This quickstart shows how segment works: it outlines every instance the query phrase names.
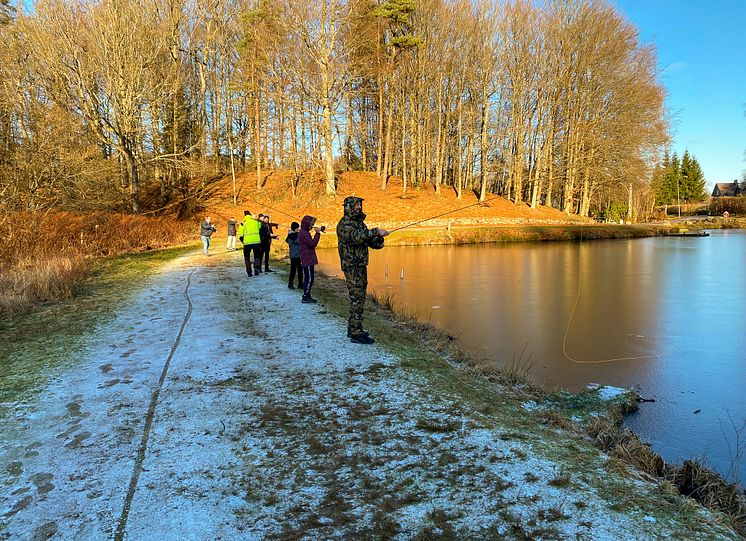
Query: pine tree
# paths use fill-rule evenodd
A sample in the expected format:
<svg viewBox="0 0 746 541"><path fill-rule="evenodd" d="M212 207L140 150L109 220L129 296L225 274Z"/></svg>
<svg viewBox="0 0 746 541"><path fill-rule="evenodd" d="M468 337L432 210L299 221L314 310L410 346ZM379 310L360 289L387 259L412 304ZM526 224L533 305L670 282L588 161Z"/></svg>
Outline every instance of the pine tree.
<svg viewBox="0 0 746 541"><path fill-rule="evenodd" d="M687 149L682 157L680 176L680 180L681 200L689 202L694 201L701 201L706 198L705 187L705 180L700 166L696 159L689 154Z"/></svg>
<svg viewBox="0 0 746 541"><path fill-rule="evenodd" d="M660 166L660 180L657 185L656 192L656 203L666 205L677 204L680 193L679 177L681 168L679 159L675 152L672 156L666 151Z"/></svg>

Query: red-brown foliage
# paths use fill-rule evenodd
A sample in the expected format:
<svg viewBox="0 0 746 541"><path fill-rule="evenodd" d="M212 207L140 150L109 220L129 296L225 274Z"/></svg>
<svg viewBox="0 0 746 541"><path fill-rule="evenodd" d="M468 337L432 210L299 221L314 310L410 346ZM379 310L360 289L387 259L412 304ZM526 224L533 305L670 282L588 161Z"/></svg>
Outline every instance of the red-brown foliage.
<svg viewBox="0 0 746 541"><path fill-rule="evenodd" d="M142 251L176 245L197 237L196 225L167 218L157 218L106 212L83 214L53 211L44 213L15 213L6 215L0 224L6 235L0 246L0 319L25 311L39 302L47 302L72 297L74 285L84 277L90 258Z"/></svg>

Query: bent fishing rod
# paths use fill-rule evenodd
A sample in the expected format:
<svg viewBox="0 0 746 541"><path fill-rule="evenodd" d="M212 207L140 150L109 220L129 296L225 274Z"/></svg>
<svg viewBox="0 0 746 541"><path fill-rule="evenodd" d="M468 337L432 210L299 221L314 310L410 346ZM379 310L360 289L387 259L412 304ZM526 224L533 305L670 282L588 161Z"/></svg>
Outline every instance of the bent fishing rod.
<svg viewBox="0 0 746 541"><path fill-rule="evenodd" d="M474 203L460 207L456 209L442 213L414 222L389 230L389 234L407 228L429 221L451 214L453 214L472 207L485 204L491 201L496 200L501 198L501 196L495 196L482 201L478 201ZM296 217L266 204L244 197L245 200L267 208L297 221L302 221Z"/></svg>
<svg viewBox="0 0 746 541"><path fill-rule="evenodd" d="M494 200L501 198L501 196L496 196L491 198L471 204L449 211L414 222L395 228L389 231L389 234L407 228L432 220L470 208L478 205L482 205Z"/></svg>

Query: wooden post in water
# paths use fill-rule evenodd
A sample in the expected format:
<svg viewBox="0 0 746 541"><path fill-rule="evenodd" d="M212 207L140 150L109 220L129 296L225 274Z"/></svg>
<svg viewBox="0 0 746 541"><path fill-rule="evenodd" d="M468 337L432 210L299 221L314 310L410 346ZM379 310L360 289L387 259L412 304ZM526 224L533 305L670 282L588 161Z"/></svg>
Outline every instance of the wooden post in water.
<svg viewBox="0 0 746 541"><path fill-rule="evenodd" d="M400 275L400 280L404 281L404 270L402 267Z"/></svg>

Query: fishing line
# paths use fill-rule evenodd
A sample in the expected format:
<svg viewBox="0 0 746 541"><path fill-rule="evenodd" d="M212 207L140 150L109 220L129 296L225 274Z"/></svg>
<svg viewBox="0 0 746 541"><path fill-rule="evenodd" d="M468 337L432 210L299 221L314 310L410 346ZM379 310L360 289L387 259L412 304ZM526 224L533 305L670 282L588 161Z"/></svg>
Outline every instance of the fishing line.
<svg viewBox="0 0 746 541"><path fill-rule="evenodd" d="M496 196L483 201L479 201L475 203L458 208L454 210L448 211L428 218L404 225L393 229L388 232L392 233L402 229L410 227L428 221L450 214L455 213L468 208L479 205L485 204L490 201L496 200L501 198L501 196Z"/></svg>
<svg viewBox="0 0 746 541"><path fill-rule="evenodd" d="M564 335L562 348L565 358L574 363L579 364L599 364L606 363L629 360L638 360L655 357L650 355L610 358L606 358L583 360L576 359L568 354L566 346L567 338L579 301L582 289L582 252L581 248L583 240L583 231L581 228L580 235L580 244L578 248L579 253L578 264L578 288L576 298L569 318L567 324Z"/></svg>

